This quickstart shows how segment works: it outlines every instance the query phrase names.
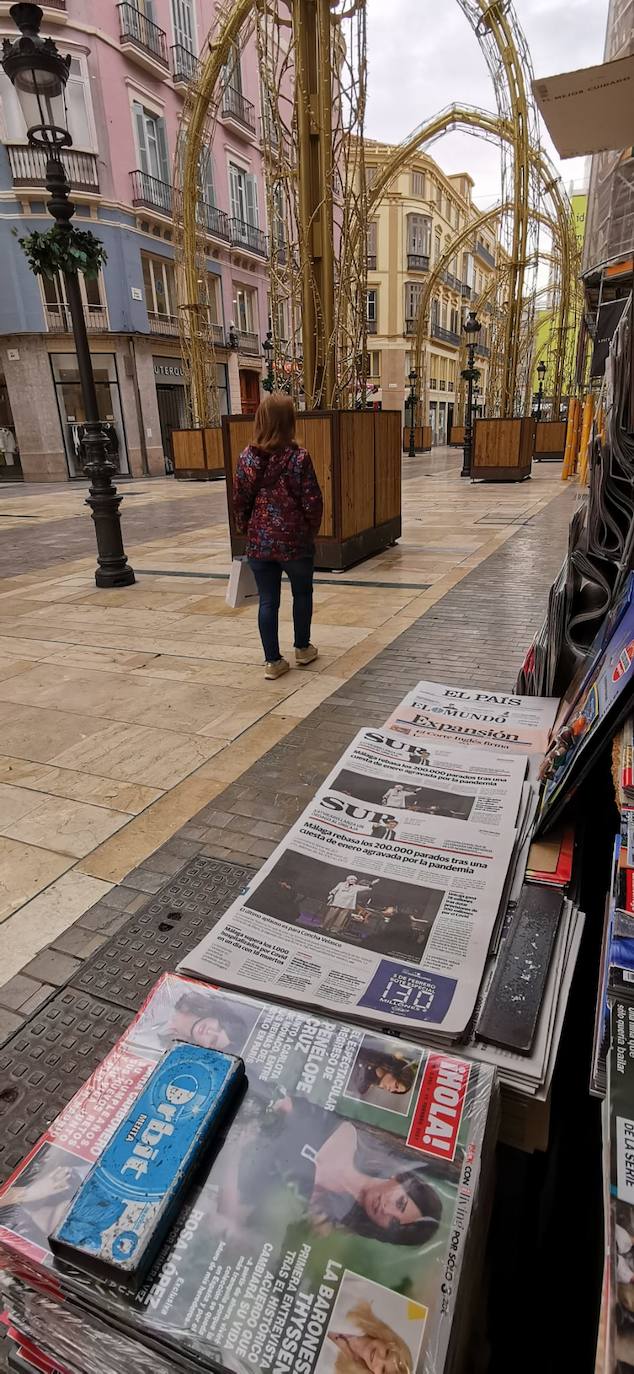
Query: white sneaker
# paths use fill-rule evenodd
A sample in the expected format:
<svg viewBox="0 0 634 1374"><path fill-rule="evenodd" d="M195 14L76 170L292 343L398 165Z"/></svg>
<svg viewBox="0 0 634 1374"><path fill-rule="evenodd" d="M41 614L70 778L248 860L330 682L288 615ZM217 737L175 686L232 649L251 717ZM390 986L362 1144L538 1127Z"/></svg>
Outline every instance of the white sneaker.
<svg viewBox="0 0 634 1374"><path fill-rule="evenodd" d="M295 655L296 665L299 667L307 666L316 660L318 656L318 649L310 643L305 649L295 649Z"/></svg>
<svg viewBox="0 0 634 1374"><path fill-rule="evenodd" d="M290 663L282 657L275 662L265 662L265 678L269 680L274 680L281 677L290 670Z"/></svg>

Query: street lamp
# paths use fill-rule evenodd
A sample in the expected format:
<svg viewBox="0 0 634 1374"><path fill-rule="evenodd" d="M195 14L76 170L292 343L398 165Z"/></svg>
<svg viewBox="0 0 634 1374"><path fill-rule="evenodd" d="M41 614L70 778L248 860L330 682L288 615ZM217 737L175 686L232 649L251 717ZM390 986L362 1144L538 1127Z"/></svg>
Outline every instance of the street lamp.
<svg viewBox="0 0 634 1374"><path fill-rule="evenodd" d="M475 310L470 310L463 327L467 336L468 346L468 361L467 366L461 373L461 377L467 381L468 387L467 403L465 418L465 430L463 456L463 465L460 476L471 478L473 452L473 428L474 424L473 407L473 385L479 380L480 372L474 365L475 350L478 336L482 327Z"/></svg>
<svg viewBox="0 0 634 1374"><path fill-rule="evenodd" d="M262 345L267 365L267 375L262 384L263 389L270 393L274 391L273 366L273 350L272 331L269 329L265 340Z"/></svg>
<svg viewBox="0 0 634 1374"><path fill-rule="evenodd" d="M9 12L21 34L14 42L4 38L2 65L15 90L26 125L29 145L46 151L46 188L50 196L47 207L59 232L70 234L75 206L69 198L70 187L61 158L61 151L73 143L68 129L65 93L71 58L62 56L52 39L41 37L39 31L43 15L39 4L15 3ZM115 587L135 583L134 572L128 564L123 545L119 509L122 500L111 480L116 467L108 456L109 441L100 418L78 275L76 271L64 271L67 301L71 316L85 420L81 442L85 457L84 471L91 479L87 504L91 507L97 542L96 586Z"/></svg>
<svg viewBox="0 0 634 1374"><path fill-rule="evenodd" d="M410 422L409 445L408 456L412 457L416 457L415 436L415 410L417 402L416 390L417 374L417 370L412 368L409 374L410 392L407 403L410 413Z"/></svg>
<svg viewBox="0 0 634 1374"><path fill-rule="evenodd" d="M537 372L539 379L539 384L537 402L537 422L541 421L544 384L547 368L545 363L542 359L537 367Z"/></svg>

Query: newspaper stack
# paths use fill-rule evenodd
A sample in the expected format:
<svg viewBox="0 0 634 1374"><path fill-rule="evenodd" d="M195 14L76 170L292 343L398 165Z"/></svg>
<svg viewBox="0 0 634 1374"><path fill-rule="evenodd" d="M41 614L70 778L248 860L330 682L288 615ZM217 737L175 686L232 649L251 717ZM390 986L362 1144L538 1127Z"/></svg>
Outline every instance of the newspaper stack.
<svg viewBox="0 0 634 1374"><path fill-rule="evenodd" d="M556 862L545 888L535 889L541 907L529 911L523 883L538 797L536 778L558 703L421 682L395 711L384 728L361 730L291 831L230 909L180 965L191 974L394 1031L439 1047L460 1043L499 1068L505 1084L533 1096L547 1096L583 919L558 890L570 872L569 862ZM504 962L507 1017L502 1035L489 1025L486 1044L480 1021L488 1005L504 1002L494 975ZM535 941L518 996L518 922L509 922L509 912L520 911L523 939ZM525 1013L518 1028L518 1005Z"/></svg>
<svg viewBox="0 0 634 1374"><path fill-rule="evenodd" d="M384 1367L408 1374L456 1370L472 1337L469 1313L482 1305L478 1285L487 1226L497 1114L495 1076L486 1066L290 1009L224 992L174 975L163 975L136 1020L0 1192L0 1265L7 1318L23 1349L34 1350L73 1374L169 1374L175 1370L292 1371L296 1374L341 1374L373 1365L380 1345ZM180 1040L235 1052L245 1059L249 1087L216 1153L202 1173L146 1283L135 1295L54 1259L47 1242L88 1170L165 1050ZM104 1236L117 1223L111 1214L103 1220Z"/></svg>

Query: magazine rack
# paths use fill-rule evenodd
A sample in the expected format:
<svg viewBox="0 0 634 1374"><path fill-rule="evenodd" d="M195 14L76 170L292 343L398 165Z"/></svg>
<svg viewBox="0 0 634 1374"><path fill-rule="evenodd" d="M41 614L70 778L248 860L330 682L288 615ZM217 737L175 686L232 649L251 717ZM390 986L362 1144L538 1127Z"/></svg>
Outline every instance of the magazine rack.
<svg viewBox="0 0 634 1374"><path fill-rule="evenodd" d="M316 542L316 568L341 570L396 543L401 534L401 417L398 411L315 411L299 413L297 424L297 440L310 453L324 498L323 519ZM234 415L223 417L224 456L232 556L241 556L245 550L245 537L236 531L233 507L233 480L239 456L253 438L253 416Z"/></svg>

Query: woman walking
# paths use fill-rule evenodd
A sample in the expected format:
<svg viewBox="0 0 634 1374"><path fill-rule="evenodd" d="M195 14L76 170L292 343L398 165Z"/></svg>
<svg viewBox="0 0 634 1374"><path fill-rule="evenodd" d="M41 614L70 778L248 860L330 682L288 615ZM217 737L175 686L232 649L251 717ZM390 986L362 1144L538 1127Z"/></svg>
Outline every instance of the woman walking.
<svg viewBox="0 0 634 1374"><path fill-rule="evenodd" d="M295 656L297 666L307 666L317 658L318 651L310 642L313 596L314 541L322 519L323 500L310 455L295 442L296 413L291 398L274 392L263 400L256 413L254 443L240 454L234 482L234 513L238 532L247 534L247 557L255 578L259 595L258 625L265 655L265 678L276 679L289 671L290 664L280 653L278 630L282 572L287 574L292 588Z"/></svg>

